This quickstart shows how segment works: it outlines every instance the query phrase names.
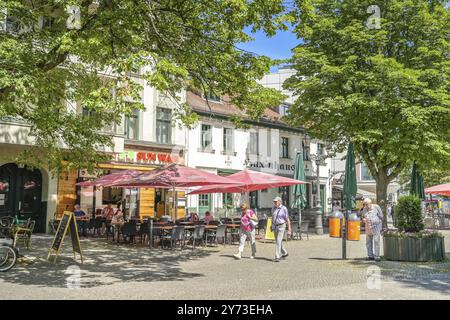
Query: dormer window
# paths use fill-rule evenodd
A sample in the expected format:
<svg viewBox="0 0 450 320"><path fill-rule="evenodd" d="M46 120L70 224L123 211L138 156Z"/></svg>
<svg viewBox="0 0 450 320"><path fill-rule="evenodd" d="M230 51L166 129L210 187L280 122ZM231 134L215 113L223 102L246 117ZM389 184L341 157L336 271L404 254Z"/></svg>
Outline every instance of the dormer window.
<svg viewBox="0 0 450 320"><path fill-rule="evenodd" d="M209 91L205 93L203 97L207 100L211 102L218 102L218 103L222 102L222 101L221 97L211 90L209 90Z"/></svg>

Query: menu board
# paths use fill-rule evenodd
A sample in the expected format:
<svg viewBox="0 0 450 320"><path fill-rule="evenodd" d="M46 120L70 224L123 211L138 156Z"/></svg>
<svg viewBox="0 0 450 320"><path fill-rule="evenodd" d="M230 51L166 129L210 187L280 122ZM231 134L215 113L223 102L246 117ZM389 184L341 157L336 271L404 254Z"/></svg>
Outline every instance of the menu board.
<svg viewBox="0 0 450 320"><path fill-rule="evenodd" d="M265 232L265 239L263 240L275 240L275 236L274 233L271 229L272 223L272 218L268 218L267 220L267 224Z"/></svg>
<svg viewBox="0 0 450 320"><path fill-rule="evenodd" d="M64 211L62 218L60 221L58 228L48 255L47 259L49 259L52 254L56 255L54 261L55 263L58 255L61 251L64 240L68 230L71 237L72 246L75 258L75 253L80 254L81 258L81 262L83 262L83 258L79 238L76 220L74 213L68 211Z"/></svg>

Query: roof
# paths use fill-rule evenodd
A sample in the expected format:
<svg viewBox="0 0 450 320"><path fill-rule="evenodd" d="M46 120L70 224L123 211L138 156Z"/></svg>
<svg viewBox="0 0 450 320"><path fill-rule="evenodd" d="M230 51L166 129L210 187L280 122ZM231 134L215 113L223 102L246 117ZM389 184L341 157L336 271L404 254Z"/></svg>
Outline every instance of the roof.
<svg viewBox="0 0 450 320"><path fill-rule="evenodd" d="M234 105L230 103L229 97L224 97L222 102L207 101L203 97L196 93L188 90L186 98L188 104L192 109L194 111L202 115L211 115L221 117L229 117L237 115L242 117L247 122L263 125L271 125L295 131L303 131L303 128L293 128L285 122L281 120L281 115L277 112L269 108L267 108L262 116L259 120L253 120L248 117L245 112Z"/></svg>

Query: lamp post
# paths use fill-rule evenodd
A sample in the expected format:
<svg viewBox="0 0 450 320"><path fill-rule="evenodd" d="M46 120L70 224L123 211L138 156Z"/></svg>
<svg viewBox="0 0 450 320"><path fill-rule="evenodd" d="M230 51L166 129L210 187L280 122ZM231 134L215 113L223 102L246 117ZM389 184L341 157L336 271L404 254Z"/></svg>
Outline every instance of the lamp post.
<svg viewBox="0 0 450 320"><path fill-rule="evenodd" d="M320 144L318 144L318 147L316 154L310 155L310 159L316 164L316 182L317 186L316 190L316 199L314 205L313 211L315 215L315 230L316 234L321 235L323 234L322 211L320 197L320 165L324 165L324 161L327 157L324 148L319 146L323 146ZM311 138L306 133L304 140L304 145L309 145Z"/></svg>

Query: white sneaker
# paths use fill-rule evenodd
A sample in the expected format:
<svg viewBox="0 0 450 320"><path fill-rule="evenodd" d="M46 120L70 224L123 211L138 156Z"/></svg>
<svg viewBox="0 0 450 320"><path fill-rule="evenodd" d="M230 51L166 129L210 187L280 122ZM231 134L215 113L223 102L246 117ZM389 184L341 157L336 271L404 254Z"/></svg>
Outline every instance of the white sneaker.
<svg viewBox="0 0 450 320"><path fill-rule="evenodd" d="M240 252L238 253L234 255L233 255L236 259L240 260L241 258L241 253Z"/></svg>
<svg viewBox="0 0 450 320"><path fill-rule="evenodd" d="M252 255L251 254L250 259L254 259L255 257L256 256Z"/></svg>

